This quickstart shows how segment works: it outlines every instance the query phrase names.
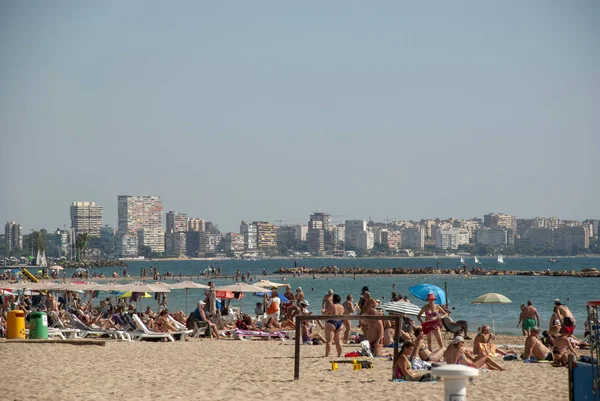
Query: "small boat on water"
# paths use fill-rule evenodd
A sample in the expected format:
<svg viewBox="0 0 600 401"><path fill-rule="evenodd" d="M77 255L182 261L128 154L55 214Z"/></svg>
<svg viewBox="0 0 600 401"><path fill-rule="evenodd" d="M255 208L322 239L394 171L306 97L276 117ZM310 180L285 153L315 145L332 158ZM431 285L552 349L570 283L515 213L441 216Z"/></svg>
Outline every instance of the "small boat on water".
<svg viewBox="0 0 600 401"><path fill-rule="evenodd" d="M552 258L547 261L550 263L557 263L560 261L556 258Z"/></svg>
<svg viewBox="0 0 600 401"><path fill-rule="evenodd" d="M477 256L474 257L474 261L476 264L480 264L480 262Z"/></svg>
<svg viewBox="0 0 600 401"><path fill-rule="evenodd" d="M503 255L498 255L497 262L498 260L498 263L502 264L506 263L504 261L504 259Z"/></svg>

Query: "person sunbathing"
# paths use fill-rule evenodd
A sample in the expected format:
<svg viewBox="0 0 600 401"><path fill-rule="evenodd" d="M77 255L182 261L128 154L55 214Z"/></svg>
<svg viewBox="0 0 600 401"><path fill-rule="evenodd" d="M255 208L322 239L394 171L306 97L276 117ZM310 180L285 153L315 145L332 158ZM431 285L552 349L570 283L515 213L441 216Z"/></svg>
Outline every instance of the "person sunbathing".
<svg viewBox="0 0 600 401"><path fill-rule="evenodd" d="M491 359L491 357L484 355L476 359L465 350L464 345L464 338L461 336L457 336L447 348L444 357L445 361L449 364L460 364L479 369L485 366L487 368L491 370L504 370L503 368Z"/></svg>
<svg viewBox="0 0 600 401"><path fill-rule="evenodd" d="M560 333L560 335L555 338L554 343L554 347L552 351L553 355L553 361L552 365L556 367L564 366L568 366L568 359L569 355L574 355L577 359L578 355L570 340L569 341L570 333L563 328Z"/></svg>
<svg viewBox="0 0 600 401"><path fill-rule="evenodd" d="M245 314L242 314L242 318L236 321L236 328L237 328L241 330L256 330L256 328L253 324L252 319L249 315Z"/></svg>
<svg viewBox="0 0 600 401"><path fill-rule="evenodd" d="M176 320L176 321L185 325L187 320L187 317L185 313L181 310L180 310L176 312L171 316Z"/></svg>
<svg viewBox="0 0 600 401"><path fill-rule="evenodd" d="M415 371L412 369L411 358L413 358L416 351L415 344L410 341L407 341L402 344L397 360L397 364L395 368L395 378L400 380L413 381L420 381L422 377L426 375L429 371Z"/></svg>
<svg viewBox="0 0 600 401"><path fill-rule="evenodd" d="M498 348L493 344L495 337L488 325L484 325L478 328L478 333L474 340L473 350L473 354L478 356L486 355L491 356L495 356L496 353L502 356L511 355L509 354L516 355L516 353L514 350L504 351ZM486 335L488 336L486 339Z"/></svg>
<svg viewBox="0 0 600 401"><path fill-rule="evenodd" d="M532 356L539 360L544 360L553 361L553 354L538 338L540 328L536 327L530 328L530 333L527 337L525 342L524 351L522 357L524 361L530 360Z"/></svg>
<svg viewBox="0 0 600 401"><path fill-rule="evenodd" d="M438 362L442 360L446 349L445 347L437 349L436 351L432 352L425 346L424 335L422 327L417 327L414 331L415 338L415 342L414 342L419 358L424 361L429 362Z"/></svg>
<svg viewBox="0 0 600 401"><path fill-rule="evenodd" d="M159 313L158 317L154 321L154 330L160 332L178 332L177 328L169 321L168 317L168 313L167 309L162 309Z"/></svg>
<svg viewBox="0 0 600 401"><path fill-rule="evenodd" d="M313 345L314 343L315 345L314 340L319 340L322 344L326 342L325 338L320 334L318 333L313 333L312 328L308 320L304 320L302 323L302 342L305 344Z"/></svg>

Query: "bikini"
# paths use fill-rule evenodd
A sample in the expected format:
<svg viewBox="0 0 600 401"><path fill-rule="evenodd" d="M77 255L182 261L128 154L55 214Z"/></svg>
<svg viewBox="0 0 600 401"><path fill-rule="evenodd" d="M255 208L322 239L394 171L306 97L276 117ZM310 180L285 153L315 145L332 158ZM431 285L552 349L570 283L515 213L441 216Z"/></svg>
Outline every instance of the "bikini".
<svg viewBox="0 0 600 401"><path fill-rule="evenodd" d="M428 334L432 331L434 331L440 328L440 322L437 320L426 320L426 321L422 323L423 333L427 335ZM426 318L434 317L440 315L436 312L426 312L425 314Z"/></svg>
<svg viewBox="0 0 600 401"><path fill-rule="evenodd" d="M327 320L326 323L330 323L331 324L335 327L335 331L337 331L342 327L343 323L343 321L341 320Z"/></svg>

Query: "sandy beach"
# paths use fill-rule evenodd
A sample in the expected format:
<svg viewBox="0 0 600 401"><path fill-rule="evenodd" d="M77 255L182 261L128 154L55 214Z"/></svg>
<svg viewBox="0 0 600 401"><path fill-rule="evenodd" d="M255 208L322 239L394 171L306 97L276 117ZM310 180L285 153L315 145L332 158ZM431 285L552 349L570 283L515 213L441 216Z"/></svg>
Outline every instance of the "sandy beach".
<svg viewBox="0 0 600 401"><path fill-rule="evenodd" d="M304 399L315 400L352 399L359 395L375 400L443 400L443 383L396 383L391 381L392 362L384 358L373 358L373 370L352 371L352 364L340 364L338 371L332 371L330 360L338 358L324 358L324 346L301 346L300 381L293 381L294 341L283 341L191 339L185 342L168 343L107 341L106 346L80 346L65 344L36 344L0 342L0 357L10 374L10 380L2 380L0 395L1 400L107 400L124 399L147 400L213 400L236 399L293 400ZM506 361L496 358L507 371L481 372L474 382L468 384L468 399L505 401L510 400L568 400L568 376L566 368L553 368L548 363L526 364L521 361ZM497 344L523 345L524 337L498 336ZM344 346L344 353L356 350L358 346L351 344Z"/></svg>

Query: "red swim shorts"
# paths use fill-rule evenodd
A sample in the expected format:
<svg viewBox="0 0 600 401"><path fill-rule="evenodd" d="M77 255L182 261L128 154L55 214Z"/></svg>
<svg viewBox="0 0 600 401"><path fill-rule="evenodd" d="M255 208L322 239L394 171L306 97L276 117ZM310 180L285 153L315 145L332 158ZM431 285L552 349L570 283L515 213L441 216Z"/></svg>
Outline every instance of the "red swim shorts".
<svg viewBox="0 0 600 401"><path fill-rule="evenodd" d="M432 331L434 331L440 328L440 322L437 320L432 320L430 321L426 321L422 323L423 333L426 335Z"/></svg>

